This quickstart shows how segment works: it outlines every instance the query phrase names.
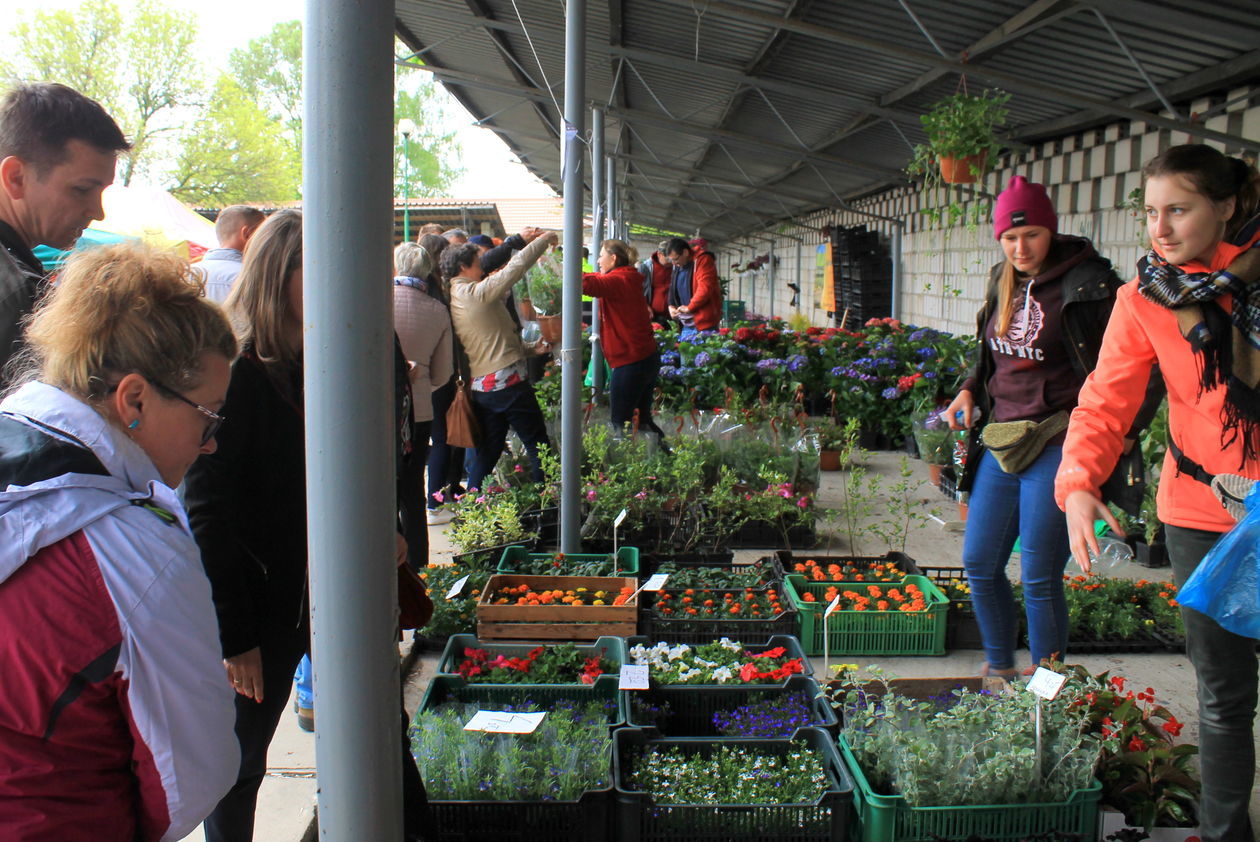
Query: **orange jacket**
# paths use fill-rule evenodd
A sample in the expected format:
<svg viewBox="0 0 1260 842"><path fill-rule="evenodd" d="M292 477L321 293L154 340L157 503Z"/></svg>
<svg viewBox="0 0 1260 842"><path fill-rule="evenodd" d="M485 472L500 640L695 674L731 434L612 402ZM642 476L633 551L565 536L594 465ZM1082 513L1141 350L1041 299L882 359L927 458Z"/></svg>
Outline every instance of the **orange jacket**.
<svg viewBox="0 0 1260 842"><path fill-rule="evenodd" d="M1152 364L1158 363L1167 388L1170 435L1186 455L1210 473L1239 473L1260 480L1260 459L1243 463L1241 439L1223 448L1221 439L1225 389L1219 386L1200 395L1199 362L1179 331L1174 313L1140 296L1135 279L1121 288L1106 331L1097 366L1086 380L1073 411L1055 487L1056 502L1063 509L1068 493L1086 489L1097 496L1101 483L1109 476L1122 449L1123 438L1143 400ZM1161 522L1181 527L1220 532L1228 531L1236 524L1207 486L1189 475L1180 474L1170 451L1162 465L1156 507ZM1181 267L1190 272L1214 271L1226 267L1247 246L1220 244L1209 267L1195 262ZM1228 313L1233 301L1227 295L1217 301Z"/></svg>

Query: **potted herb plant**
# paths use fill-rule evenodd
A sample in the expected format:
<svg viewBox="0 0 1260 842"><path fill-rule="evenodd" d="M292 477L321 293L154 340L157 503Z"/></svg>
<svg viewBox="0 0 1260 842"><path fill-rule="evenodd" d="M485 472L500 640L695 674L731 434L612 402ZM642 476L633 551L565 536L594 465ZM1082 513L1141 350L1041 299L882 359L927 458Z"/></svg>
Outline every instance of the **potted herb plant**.
<svg viewBox="0 0 1260 842"><path fill-rule="evenodd" d="M540 258L527 275L530 303L537 314L537 318L544 341L557 345L561 338L562 271L559 262L554 255L547 254Z"/></svg>
<svg viewBox="0 0 1260 842"><path fill-rule="evenodd" d="M977 96L961 91L937 102L928 113L920 117L929 142L915 146L913 159L908 169L911 174L925 176L929 187L938 180L948 184L974 183L985 171L1002 147L995 131L1005 123L1008 112L1007 103L1012 95L994 90L986 90Z"/></svg>

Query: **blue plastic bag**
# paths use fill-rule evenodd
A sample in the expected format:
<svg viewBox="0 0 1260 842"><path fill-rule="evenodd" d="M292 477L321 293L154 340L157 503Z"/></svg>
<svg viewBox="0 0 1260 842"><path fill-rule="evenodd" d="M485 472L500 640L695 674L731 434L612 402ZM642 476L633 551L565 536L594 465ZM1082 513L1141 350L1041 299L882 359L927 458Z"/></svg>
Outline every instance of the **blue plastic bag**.
<svg viewBox="0 0 1260 842"><path fill-rule="evenodd" d="M1245 503L1247 510L1245 517L1216 543L1195 570L1178 595L1179 602L1212 618L1224 628L1238 635L1260 639L1260 482L1248 493Z"/></svg>

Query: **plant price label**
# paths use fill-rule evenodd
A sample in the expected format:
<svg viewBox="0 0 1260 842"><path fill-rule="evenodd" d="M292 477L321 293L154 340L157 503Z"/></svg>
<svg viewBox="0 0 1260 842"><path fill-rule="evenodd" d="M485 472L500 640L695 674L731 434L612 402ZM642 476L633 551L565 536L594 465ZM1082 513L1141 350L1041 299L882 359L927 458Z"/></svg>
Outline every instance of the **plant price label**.
<svg viewBox="0 0 1260 842"><path fill-rule="evenodd" d="M619 690L649 690L649 665L634 665L628 664L622 666L620 673Z"/></svg>
<svg viewBox="0 0 1260 842"><path fill-rule="evenodd" d="M650 592L659 591L663 589L670 574L662 573L657 573L647 579L645 583L642 585L641 590Z"/></svg>
<svg viewBox="0 0 1260 842"><path fill-rule="evenodd" d="M1066 682L1066 676L1040 666L1027 684L1027 690L1048 701L1056 697Z"/></svg>
<svg viewBox="0 0 1260 842"><path fill-rule="evenodd" d="M613 524L614 528L618 528L628 515L628 509L623 508L614 519Z"/></svg>
<svg viewBox="0 0 1260 842"><path fill-rule="evenodd" d="M546 712L521 713L483 710L476 713L464 726L464 730L498 733L529 734L536 730L546 716Z"/></svg>
<svg viewBox="0 0 1260 842"><path fill-rule="evenodd" d="M454 599L462 593L470 577L468 574L453 583L446 595L446 599L449 600Z"/></svg>
<svg viewBox="0 0 1260 842"><path fill-rule="evenodd" d="M828 617L837 610L842 596L838 595L829 603L824 612L824 618Z"/></svg>

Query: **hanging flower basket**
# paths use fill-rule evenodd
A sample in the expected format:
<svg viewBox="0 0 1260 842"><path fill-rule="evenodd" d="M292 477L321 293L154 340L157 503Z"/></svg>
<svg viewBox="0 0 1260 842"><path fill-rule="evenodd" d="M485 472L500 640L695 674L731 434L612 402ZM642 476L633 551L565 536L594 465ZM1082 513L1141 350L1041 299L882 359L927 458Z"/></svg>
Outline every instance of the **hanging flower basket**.
<svg viewBox="0 0 1260 842"><path fill-rule="evenodd" d="M971 184L977 181L977 173L985 172L987 155L979 154L959 158L947 157L943 156L939 158L939 165L942 180L946 183L953 184Z"/></svg>

